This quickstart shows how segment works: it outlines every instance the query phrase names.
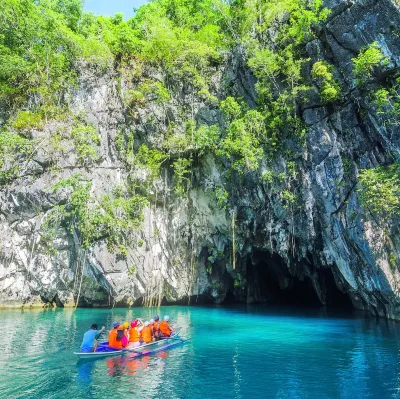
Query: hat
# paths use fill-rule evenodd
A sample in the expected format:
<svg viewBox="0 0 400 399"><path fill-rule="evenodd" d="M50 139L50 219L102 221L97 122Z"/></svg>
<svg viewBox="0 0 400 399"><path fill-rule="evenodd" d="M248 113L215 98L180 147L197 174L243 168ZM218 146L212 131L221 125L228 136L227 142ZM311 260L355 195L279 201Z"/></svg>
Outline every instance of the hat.
<svg viewBox="0 0 400 399"><path fill-rule="evenodd" d="M138 325L138 321L136 320L134 320L130 323L131 327L136 327Z"/></svg>
<svg viewBox="0 0 400 399"><path fill-rule="evenodd" d="M145 327L149 326L149 322L147 320L144 324Z"/></svg>
<svg viewBox="0 0 400 399"><path fill-rule="evenodd" d="M154 319L151 319L149 322L151 325L154 324L155 320L154 322Z"/></svg>
<svg viewBox="0 0 400 399"><path fill-rule="evenodd" d="M114 322L113 324L113 328L115 328L119 326L121 324L118 322Z"/></svg>
<svg viewBox="0 0 400 399"><path fill-rule="evenodd" d="M159 316L157 314L154 318L155 321L158 321L159 320Z"/></svg>
<svg viewBox="0 0 400 399"><path fill-rule="evenodd" d="M123 325L126 329L127 328L129 327L129 322L124 322Z"/></svg>
<svg viewBox="0 0 400 399"><path fill-rule="evenodd" d="M169 321L169 316L167 315L165 316L164 317L164 321Z"/></svg>

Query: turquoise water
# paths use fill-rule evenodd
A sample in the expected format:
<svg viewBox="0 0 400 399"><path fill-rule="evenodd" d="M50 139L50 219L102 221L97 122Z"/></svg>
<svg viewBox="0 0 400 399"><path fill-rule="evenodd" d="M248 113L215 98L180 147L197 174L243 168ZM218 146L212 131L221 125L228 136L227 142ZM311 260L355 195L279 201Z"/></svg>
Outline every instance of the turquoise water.
<svg viewBox="0 0 400 399"><path fill-rule="evenodd" d="M159 314L169 314L173 324L182 327L182 336L191 339L188 343L158 354L137 359L122 356L94 361L78 361L73 352L79 348L83 334L93 322L109 327L114 320L121 321L135 317L150 318L156 310L144 309L95 309L28 311L1 311L0 334L3 342L0 355L0 398L64 398L161 398L165 399L228 398L400 398L400 324L351 315L327 314L318 309L298 310L242 306L231 308L201 308L175 307L161 308Z"/></svg>

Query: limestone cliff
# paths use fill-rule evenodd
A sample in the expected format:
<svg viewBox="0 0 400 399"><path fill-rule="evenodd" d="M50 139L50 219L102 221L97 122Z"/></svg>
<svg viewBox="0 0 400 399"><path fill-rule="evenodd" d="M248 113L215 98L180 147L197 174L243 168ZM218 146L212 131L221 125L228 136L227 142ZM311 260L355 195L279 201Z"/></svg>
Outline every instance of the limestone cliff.
<svg viewBox="0 0 400 399"><path fill-rule="evenodd" d="M64 306L73 305L79 297L80 306L149 305L159 301L193 303L203 300L214 301L272 302L288 295L298 295L299 301L313 290L322 304L335 305L343 293L349 297L355 307L391 318L400 318L399 266L400 236L396 218L388 222L378 219L361 204L357 192L357 177L360 169L389 163L400 156L400 137L398 128L385 126L380 115L357 85L351 62L367 44L377 41L389 62L375 72L369 84L370 88L393 75L400 65L400 10L391 0L329 0L330 15L317 33L317 38L305 45L312 64L322 59L333 66L342 91L342 101L326 105L316 91L298 111L307 129L303 147L293 141L291 161L283 155L261 161L260 171L229 179L224 172L225 165L206 153L195 159L187 191L179 196L173 190L170 162L163 163L161 176L152 189L152 200L145 210L143 224L125 256L113 254L101 240L83 256L76 236L60 226L54 234L51 251L40 230L46 216L69 192L54 194L51 188L54 181L79 172L90 178L93 192L106 193L116 184L126 182L132 172L120 158L116 142L121 132L134 131L136 144L147 143L155 146L171 124L180 127L190 113L199 124L222 125L222 115L214 103L196 95L177 79L167 83L172 90L169 102L160 104L156 101L138 102L129 110L123 95L148 78L164 82L162 69L144 66L141 79L136 80L110 69L100 71L81 66L80 85L70 93L70 105L75 115L83 115L101 134L98 161L89 167L79 166L69 141L62 138L57 148L41 145L32 160L28 158L28 172L0 191L0 306L27 306L48 303ZM256 105L255 78L247 65L243 51L238 47L226 57L224 65L215 67L210 90L212 95L221 99L229 95L243 98L251 108ZM60 130L69 131L71 120L47 122L43 129L30 131L40 144ZM223 184L231 195L228 206L221 206L214 193ZM269 180L260 178L266 170L286 178ZM295 198L291 202L281 194L289 187ZM56 169L52 167L55 156L58 160ZM142 171L136 170L139 181Z"/></svg>

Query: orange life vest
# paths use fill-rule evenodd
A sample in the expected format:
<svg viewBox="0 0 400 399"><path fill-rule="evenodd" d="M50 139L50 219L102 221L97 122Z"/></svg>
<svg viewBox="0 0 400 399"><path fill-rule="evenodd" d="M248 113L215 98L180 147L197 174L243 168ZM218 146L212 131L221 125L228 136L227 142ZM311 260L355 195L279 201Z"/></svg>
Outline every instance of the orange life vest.
<svg viewBox="0 0 400 399"><path fill-rule="evenodd" d="M169 326L169 322L165 321L162 321L160 324L160 332L165 336L170 336L171 334L171 330Z"/></svg>
<svg viewBox="0 0 400 399"><path fill-rule="evenodd" d="M153 328L156 329L154 330L158 332L160 328L160 323L157 321L155 321L153 325Z"/></svg>
<svg viewBox="0 0 400 399"><path fill-rule="evenodd" d="M122 349L122 341L117 341L117 329L112 329L109 334L109 341L108 346L115 348Z"/></svg>
<svg viewBox="0 0 400 399"><path fill-rule="evenodd" d="M158 323L154 322L153 325L151 325L152 334L154 337L158 337L159 335L159 328Z"/></svg>
<svg viewBox="0 0 400 399"><path fill-rule="evenodd" d="M139 340L140 335L137 329L137 327L131 327L129 331L129 342L138 342Z"/></svg>
<svg viewBox="0 0 400 399"><path fill-rule="evenodd" d="M141 336L143 340L145 343L149 343L152 342L152 334L151 327L149 326L145 326L141 331Z"/></svg>

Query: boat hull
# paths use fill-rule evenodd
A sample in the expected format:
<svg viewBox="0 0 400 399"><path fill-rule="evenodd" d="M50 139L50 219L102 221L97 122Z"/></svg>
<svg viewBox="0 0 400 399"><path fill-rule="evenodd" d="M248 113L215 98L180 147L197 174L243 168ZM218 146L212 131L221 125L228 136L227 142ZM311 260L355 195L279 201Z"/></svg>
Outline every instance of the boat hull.
<svg viewBox="0 0 400 399"><path fill-rule="evenodd" d="M122 350L108 350L106 351L86 352L74 352L74 354L78 356L79 359L97 359L114 356L119 355L123 353Z"/></svg>

